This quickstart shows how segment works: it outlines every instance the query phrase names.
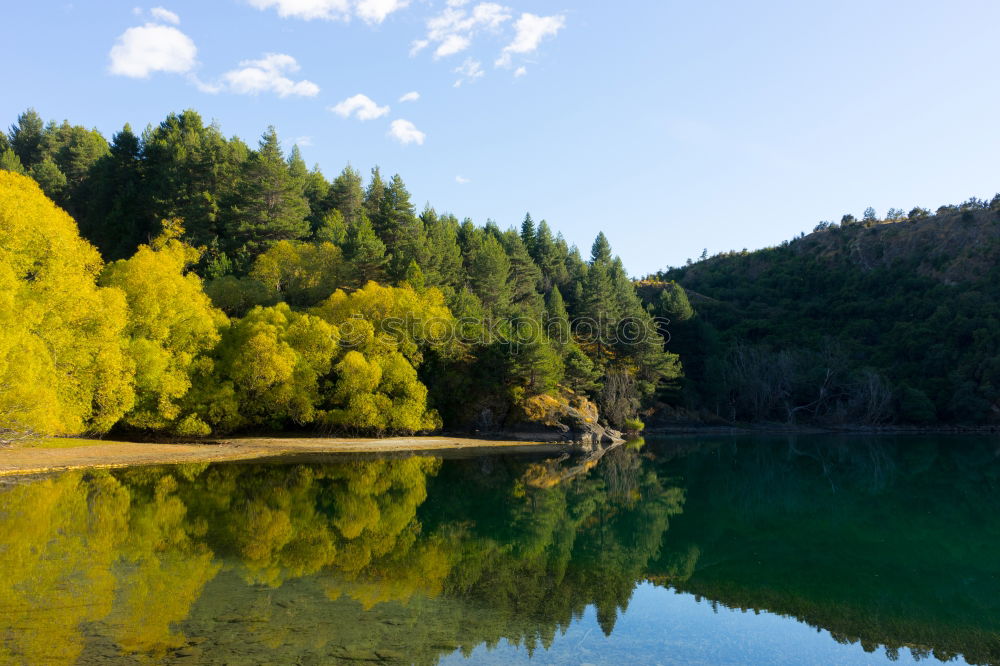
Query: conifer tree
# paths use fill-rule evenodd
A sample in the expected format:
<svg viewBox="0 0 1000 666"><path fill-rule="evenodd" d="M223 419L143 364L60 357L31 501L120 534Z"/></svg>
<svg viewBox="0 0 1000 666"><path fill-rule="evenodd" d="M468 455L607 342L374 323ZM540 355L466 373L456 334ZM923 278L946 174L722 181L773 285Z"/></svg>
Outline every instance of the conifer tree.
<svg viewBox="0 0 1000 666"><path fill-rule="evenodd" d="M9 171L23 175L28 175L22 164L20 159L14 151L8 148L0 153L0 170Z"/></svg>
<svg viewBox="0 0 1000 666"><path fill-rule="evenodd" d="M259 148L248 160L236 189L237 195L228 229L238 260L248 269L250 261L277 241L301 239L308 235L309 230L306 220L309 210L304 194L304 182L293 177L283 156L276 132L272 126L262 137Z"/></svg>
<svg viewBox="0 0 1000 666"><path fill-rule="evenodd" d="M501 244L493 235L487 235L472 252L469 268L469 278L473 290L479 298L487 312L495 316L503 316L509 312L511 297L511 287L509 282L510 270L510 262Z"/></svg>
<svg viewBox="0 0 1000 666"><path fill-rule="evenodd" d="M325 216L333 211L328 205L330 184L325 179L318 165L315 165L313 169L306 174L305 181L304 194L309 205L310 213L308 217L310 228L314 234L320 227Z"/></svg>
<svg viewBox="0 0 1000 666"><path fill-rule="evenodd" d="M362 214L358 222L352 226L349 232L346 249L346 255L351 264L356 286L362 286L371 280L380 281L385 278L385 267L388 261L385 245L377 236L367 216Z"/></svg>
<svg viewBox="0 0 1000 666"><path fill-rule="evenodd" d="M47 156L31 168L29 174L39 185L47 196L58 204L64 204L64 194L67 187L67 178L52 159Z"/></svg>
<svg viewBox="0 0 1000 666"><path fill-rule="evenodd" d="M145 190L141 170L141 142L127 123L121 131L114 135L108 154L100 159L94 166L86 185L86 193L82 200L76 202L77 218L82 233L100 249L105 258L112 260L126 257L140 244L147 241L153 230L146 228L145 222L147 218Z"/></svg>
<svg viewBox="0 0 1000 666"><path fill-rule="evenodd" d="M74 200L76 192L84 182L96 162L109 153L108 143L98 131L80 126L71 126L67 120L60 125L51 122L44 131L42 145L43 151L42 160L51 159L63 174L67 182L64 199L58 202L75 215L79 209Z"/></svg>
<svg viewBox="0 0 1000 666"><path fill-rule="evenodd" d="M364 208L365 194L360 173L348 164L330 185L327 201L327 207L339 210L343 217L346 224L352 225L357 222Z"/></svg>
<svg viewBox="0 0 1000 666"><path fill-rule="evenodd" d="M528 252L533 258L537 259L536 244L536 231L534 222L531 217L530 213L526 213L525 217L520 228L520 237Z"/></svg>
<svg viewBox="0 0 1000 666"><path fill-rule="evenodd" d="M458 223L454 216L439 217L433 209L428 207L420 216L426 241L426 259L424 271L429 285L455 290L464 282L464 272L462 256L457 237Z"/></svg>
<svg viewBox="0 0 1000 666"><path fill-rule="evenodd" d="M216 125L205 126L199 114L189 109L180 114L171 114L156 127L147 129L142 136L141 167L145 203L140 207L144 218L140 226L139 242L146 242L157 234L161 219L183 219L188 241L195 246L208 245L226 236L224 245L232 252L240 243L229 243L229 232L237 223L239 196L235 190L245 173L250 150L239 138L227 142Z"/></svg>
<svg viewBox="0 0 1000 666"><path fill-rule="evenodd" d="M510 267L511 298L513 303L519 305L524 305L530 308L540 309L543 303L537 290L541 279L541 274L538 267L532 259L520 236L515 231L511 230L502 235L502 242L509 259Z"/></svg>
<svg viewBox="0 0 1000 666"><path fill-rule="evenodd" d="M544 292L549 292L554 286L565 287L569 280L566 264L566 258L563 254L561 246L557 244L546 221L542 220L538 225L534 240L528 247L541 272L541 287Z"/></svg>
<svg viewBox="0 0 1000 666"><path fill-rule="evenodd" d="M599 263L597 262L609 263L612 261L612 257L610 243L602 230L596 237L591 250L591 263Z"/></svg>
<svg viewBox="0 0 1000 666"><path fill-rule="evenodd" d="M29 108L18 116L16 124L10 127L8 137L10 146L19 159L24 169L29 169L42 160L43 152L43 144L44 122L38 113L33 108Z"/></svg>
<svg viewBox="0 0 1000 666"><path fill-rule="evenodd" d="M416 292L423 292L425 288L425 279L424 274L415 260L411 260L407 268L404 278L404 282L410 285Z"/></svg>
<svg viewBox="0 0 1000 666"><path fill-rule="evenodd" d="M346 244L347 239L348 227L344 220L342 213L337 209L332 209L323 215L314 231L313 237L315 241L326 242L330 242L342 247Z"/></svg>
<svg viewBox="0 0 1000 666"><path fill-rule="evenodd" d="M403 276L410 261L415 260L419 263L426 262L426 242L423 232L423 225L416 216L410 199L410 195L399 175L395 174L385 190L378 218L372 220L376 231L386 244L387 252L391 255L390 272L393 278L399 279Z"/></svg>
<svg viewBox="0 0 1000 666"><path fill-rule="evenodd" d="M385 196L386 185L381 176L380 168L377 166L371 170L371 178L367 187L364 193L364 209L368 216L374 228L378 230L383 221L380 218L383 208L383 200Z"/></svg>

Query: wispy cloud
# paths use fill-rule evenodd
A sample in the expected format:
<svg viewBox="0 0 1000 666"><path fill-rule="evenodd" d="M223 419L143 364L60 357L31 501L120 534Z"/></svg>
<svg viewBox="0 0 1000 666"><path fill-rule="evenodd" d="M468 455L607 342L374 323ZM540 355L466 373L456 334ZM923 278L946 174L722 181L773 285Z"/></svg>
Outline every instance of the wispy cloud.
<svg viewBox="0 0 1000 666"><path fill-rule="evenodd" d="M362 121L375 119L388 114L390 108L387 106L379 106L371 99L365 95L361 94L357 94L342 101L329 109L342 117L348 118L353 115Z"/></svg>
<svg viewBox="0 0 1000 666"><path fill-rule="evenodd" d="M318 94L321 89L314 83L307 80L294 81L286 75L298 71L300 67L295 59L288 54L266 53L262 59L241 61L238 68L225 73L222 77L222 84L217 89L240 94L256 95L261 93L270 92L282 97L297 96L312 97ZM203 90L210 91L211 85L202 84Z"/></svg>
<svg viewBox="0 0 1000 666"><path fill-rule="evenodd" d="M296 18L304 20L349 20L355 16L370 24L382 23L389 15L408 6L411 0L248 0L250 5L260 10L275 9L281 18Z"/></svg>
<svg viewBox="0 0 1000 666"><path fill-rule="evenodd" d="M175 13L162 7L155 7L149 11L152 17L160 21L177 25L181 24L179 16Z"/></svg>
<svg viewBox="0 0 1000 666"><path fill-rule="evenodd" d="M496 60L495 65L506 67L511 65L513 55L523 55L536 51L542 40L548 36L555 36L565 25L565 15L556 15L544 17L529 13L523 13L515 25L516 33L514 38L502 51L500 57Z"/></svg>
<svg viewBox="0 0 1000 666"><path fill-rule="evenodd" d="M481 62L468 57L462 65L452 70L461 76L453 83L454 87L460 87L465 83L470 83L475 81L485 75Z"/></svg>
<svg viewBox="0 0 1000 666"><path fill-rule="evenodd" d="M456 175L455 179L456 183L462 185L470 183L472 181L468 178L464 177L460 175Z"/></svg>
<svg viewBox="0 0 1000 666"><path fill-rule="evenodd" d="M196 64L197 49L192 39L176 28L152 23L130 28L120 35L109 52L110 64L109 70L112 74L134 78L146 78L156 72L183 74L192 71Z"/></svg>
<svg viewBox="0 0 1000 666"><path fill-rule="evenodd" d="M418 145L422 145L426 137L425 133L417 129L412 122L402 119L396 119L391 122L389 134L403 145L414 143Z"/></svg>
<svg viewBox="0 0 1000 666"><path fill-rule="evenodd" d="M415 55L432 44L437 45L434 51L434 59L446 57L462 52L470 47L475 36L483 30L495 31L512 18L509 8L494 2L481 2L470 10L465 8L467 1L449 0L448 5L441 13L428 19L426 24L427 30L426 37L412 42L411 56Z"/></svg>
<svg viewBox="0 0 1000 666"><path fill-rule="evenodd" d="M514 75L517 78L519 78L527 74L527 70L525 66L520 66L515 70Z"/></svg>
<svg viewBox="0 0 1000 666"><path fill-rule="evenodd" d="M302 136L295 139L294 144L302 148L312 146L313 142L312 137L308 136Z"/></svg>
<svg viewBox="0 0 1000 666"><path fill-rule="evenodd" d="M419 100L420 96L419 92L415 91L411 91L406 93L399 98L399 102L414 102Z"/></svg>

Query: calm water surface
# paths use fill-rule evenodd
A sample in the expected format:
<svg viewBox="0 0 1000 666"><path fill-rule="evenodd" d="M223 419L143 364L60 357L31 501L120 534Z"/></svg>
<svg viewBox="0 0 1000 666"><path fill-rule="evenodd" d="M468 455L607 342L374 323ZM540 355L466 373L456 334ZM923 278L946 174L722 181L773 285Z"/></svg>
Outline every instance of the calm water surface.
<svg viewBox="0 0 1000 666"><path fill-rule="evenodd" d="M646 441L644 446L613 450L595 465L525 456L348 458L341 457L248 464L185 465L71 473L2 482L0 489L0 664L113 663L264 664L524 662L577 664L760 663L864 664L913 661L1000 664L1000 440L987 438L691 437Z"/></svg>

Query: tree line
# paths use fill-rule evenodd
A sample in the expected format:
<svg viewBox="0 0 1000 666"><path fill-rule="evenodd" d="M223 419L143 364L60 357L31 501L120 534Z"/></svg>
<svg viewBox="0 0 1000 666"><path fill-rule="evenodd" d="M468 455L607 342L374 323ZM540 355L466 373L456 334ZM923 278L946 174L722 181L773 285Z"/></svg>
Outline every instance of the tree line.
<svg viewBox="0 0 1000 666"><path fill-rule="evenodd" d="M315 428L348 432L414 432L440 428L500 428L528 417L538 396L595 400L606 420L620 428L661 393L673 389L682 372L676 355L668 352L622 263L602 232L586 258L544 222L526 216L519 228L502 229L492 220L481 226L427 206L418 214L401 176L385 177L376 166L366 180L349 164L331 182L317 167L307 168L296 146L286 155L273 128L267 129L254 149L187 110L137 134L127 125L108 142L97 130L50 122L28 109L0 140L0 293L8 302L0 371L0 423L10 440L16 432L69 433L123 428L187 436L252 428ZM599 335L574 336L571 322L585 317ZM628 325L652 332L638 339L614 334ZM462 333L441 336L435 326Z"/></svg>

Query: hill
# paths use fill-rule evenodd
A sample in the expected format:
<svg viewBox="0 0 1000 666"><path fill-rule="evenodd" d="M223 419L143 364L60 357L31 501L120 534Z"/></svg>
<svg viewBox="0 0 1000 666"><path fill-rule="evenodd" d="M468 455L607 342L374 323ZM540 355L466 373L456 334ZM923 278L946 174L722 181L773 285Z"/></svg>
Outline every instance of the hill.
<svg viewBox="0 0 1000 666"><path fill-rule="evenodd" d="M862 222L846 215L840 224L820 223L813 232L769 249L724 253L683 267L667 269L640 283L640 292L648 306L671 320L669 349L680 353L688 378L680 404L724 419L802 421L821 423L995 423L1000 417L1000 307L1000 195L988 203L973 198L960 206L943 206L933 215L919 208L904 216L896 210L884 221L869 213ZM666 301L677 302L678 285L697 314L679 319Z"/></svg>

